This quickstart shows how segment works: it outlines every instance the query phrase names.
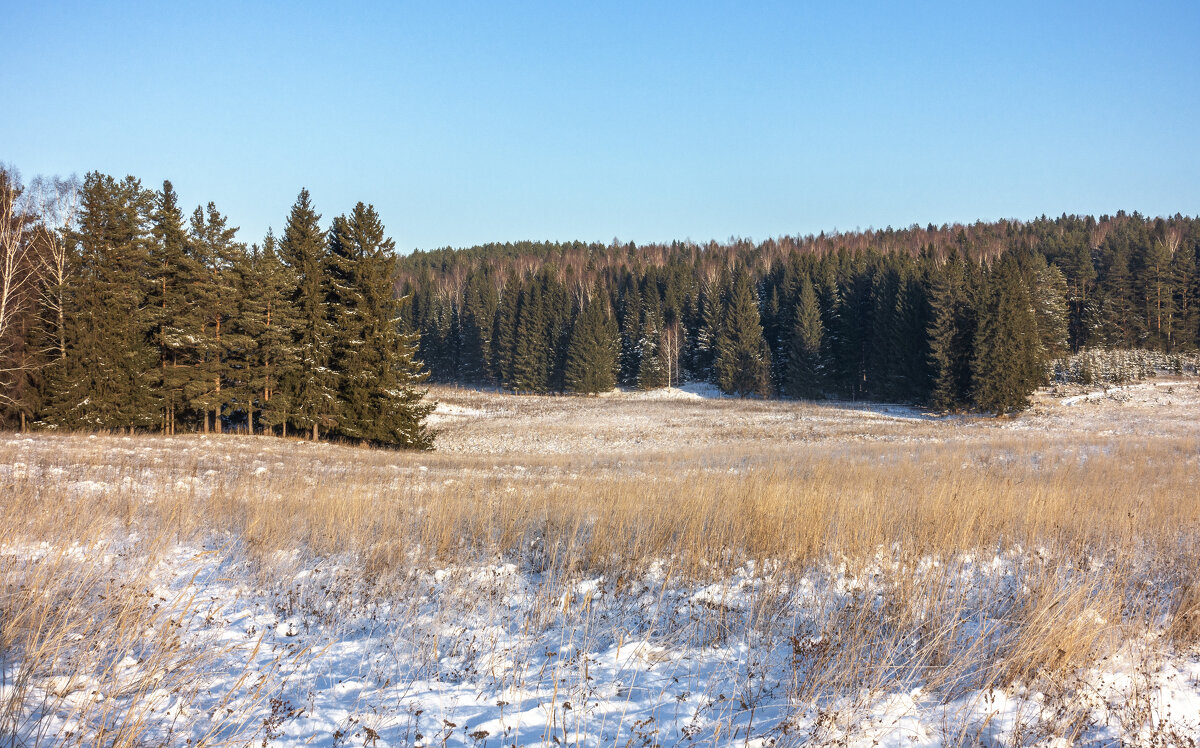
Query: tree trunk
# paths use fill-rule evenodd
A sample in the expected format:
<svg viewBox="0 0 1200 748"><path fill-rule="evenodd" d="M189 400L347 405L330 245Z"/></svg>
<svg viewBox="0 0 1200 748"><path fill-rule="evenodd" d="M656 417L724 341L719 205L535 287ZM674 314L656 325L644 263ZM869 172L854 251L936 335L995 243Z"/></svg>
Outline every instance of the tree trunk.
<svg viewBox="0 0 1200 748"><path fill-rule="evenodd" d="M247 409L247 430L249 435L254 436L254 425L253 408L248 406Z"/></svg>
<svg viewBox="0 0 1200 748"><path fill-rule="evenodd" d="M312 441L317 442L319 438L318 424L314 421L312 428Z"/></svg>

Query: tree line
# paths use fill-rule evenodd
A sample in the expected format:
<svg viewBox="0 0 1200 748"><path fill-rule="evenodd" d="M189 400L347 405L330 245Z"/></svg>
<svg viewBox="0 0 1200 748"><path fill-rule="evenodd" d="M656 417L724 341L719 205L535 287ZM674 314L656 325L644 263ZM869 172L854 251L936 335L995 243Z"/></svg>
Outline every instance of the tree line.
<svg viewBox="0 0 1200 748"><path fill-rule="evenodd" d="M221 433L229 428L252 433L327 435L383 445L429 448L433 440L423 421L431 409L418 385L427 377L417 356L416 334L404 326L407 298L395 295L396 254L374 207L361 203L323 228L306 189L300 191L279 238L269 232L262 242L247 246L212 202L186 215L169 180L156 192L131 176L120 179L93 171L80 181L38 179L24 186L14 169L1 169L0 186L0 415L10 426L79 430Z"/></svg>
<svg viewBox="0 0 1200 748"><path fill-rule="evenodd" d="M511 243L413 253L399 262L399 287L413 299L405 313L420 336L420 354L436 381L470 383L520 392L601 392L618 385L648 389L687 380L709 381L728 394L814 398L830 396L927 404L946 411L1013 412L1027 406L1031 392L1046 379L1049 360L1090 347L1191 351L1200 343L1200 275L1197 271L1200 220L1179 216L1155 219L1122 213L1098 218L1077 216L782 238L760 243L659 244Z"/></svg>

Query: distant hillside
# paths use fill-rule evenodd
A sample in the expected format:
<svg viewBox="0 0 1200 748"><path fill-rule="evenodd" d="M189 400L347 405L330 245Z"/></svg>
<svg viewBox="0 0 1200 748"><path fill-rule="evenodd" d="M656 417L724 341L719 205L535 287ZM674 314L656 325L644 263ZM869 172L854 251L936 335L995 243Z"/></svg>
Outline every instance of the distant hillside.
<svg viewBox="0 0 1200 748"><path fill-rule="evenodd" d="M1197 270L1200 221L1192 217L1152 218L1121 212L1114 216L1075 216L786 237L756 243L735 238L723 243L619 244L519 242L414 253L398 261L398 290L413 294L407 320L420 335L420 355L437 381L496 385L516 391L596 391L616 384L647 388L686 378L713 382L729 393L815 397L823 395L930 403L941 408L1004 411L1023 407L1028 393L1042 380L1047 358L1091 347L1144 348L1166 352L1195 350L1200 336L1200 275Z"/></svg>

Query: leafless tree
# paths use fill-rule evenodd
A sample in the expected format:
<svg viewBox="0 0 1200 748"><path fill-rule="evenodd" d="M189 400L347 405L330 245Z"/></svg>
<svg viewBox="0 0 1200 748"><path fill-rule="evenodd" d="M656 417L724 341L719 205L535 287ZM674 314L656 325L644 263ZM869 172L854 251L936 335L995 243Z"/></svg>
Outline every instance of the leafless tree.
<svg viewBox="0 0 1200 748"><path fill-rule="evenodd" d="M669 391L674 382L680 379L679 370L679 362L681 354L681 325L677 321L664 328L661 339L662 351L666 365L667 387Z"/></svg>
<svg viewBox="0 0 1200 748"><path fill-rule="evenodd" d="M70 270L70 233L74 229L79 207L80 186L77 177L73 175L65 179L57 177L49 178L39 176L32 181L28 190L28 203L41 223L35 247L40 286L40 307L45 323L55 333L50 354L56 361L66 356L65 329L65 296Z"/></svg>
<svg viewBox="0 0 1200 748"><path fill-rule="evenodd" d="M16 405L10 381L12 376L25 368L24 357L12 355L19 347L18 328L31 302L36 281L31 236L34 221L26 206L19 174L14 168L0 165L0 405Z"/></svg>

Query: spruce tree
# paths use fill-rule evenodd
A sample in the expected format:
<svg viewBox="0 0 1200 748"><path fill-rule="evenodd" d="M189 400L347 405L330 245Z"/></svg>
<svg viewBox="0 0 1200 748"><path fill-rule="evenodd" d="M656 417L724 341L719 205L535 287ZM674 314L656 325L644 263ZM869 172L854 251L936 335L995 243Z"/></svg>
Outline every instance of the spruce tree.
<svg viewBox="0 0 1200 748"><path fill-rule="evenodd" d="M295 275L297 283L291 298L296 323L294 339L298 365L286 384L291 406L290 419L299 429L310 431L313 439L319 438L320 430L335 426L338 407L337 376L330 366L334 331L329 316L330 275L328 246L319 224L320 217L313 208L308 190L302 189L290 212L279 246L280 255Z"/></svg>
<svg viewBox="0 0 1200 748"><path fill-rule="evenodd" d="M697 303L698 309L693 342L689 359L689 375L697 381L715 382L716 343L719 336L721 321L724 315L721 300L723 286L713 283L708 283L701 288Z"/></svg>
<svg viewBox="0 0 1200 748"><path fill-rule="evenodd" d="M401 316L401 305L410 299L396 300L393 290L395 267L394 242L385 236L385 230L374 207L360 202L349 215L335 219L330 235L332 262L332 307L335 317L334 367L337 372L340 403L338 433L380 445L427 449L432 446L432 436L423 423L433 405L421 402L425 393L416 388L427 376L416 356L416 336L402 333L397 321Z"/></svg>
<svg viewBox="0 0 1200 748"><path fill-rule="evenodd" d="M606 301L597 289L577 316L569 344L564 377L566 390L582 394L592 394L610 391L616 386L616 376L620 344L615 324L608 312Z"/></svg>
<svg viewBox="0 0 1200 748"><path fill-rule="evenodd" d="M742 268L735 276L716 343L715 371L718 387L727 394L765 396L769 394L770 359L761 324L759 310L748 272Z"/></svg>
<svg viewBox="0 0 1200 748"><path fill-rule="evenodd" d="M931 294L932 320L928 331L930 362L933 373L933 389L930 400L933 407L945 411L957 411L968 407L971 401L971 366L975 329L975 309L968 286L967 267L961 256L954 250L933 276Z"/></svg>
<svg viewBox="0 0 1200 748"><path fill-rule="evenodd" d="M642 297L631 277L621 297L620 337L619 380L622 385L636 387L641 366L642 346L642 336L641 329L642 315L641 311Z"/></svg>
<svg viewBox="0 0 1200 748"><path fill-rule="evenodd" d="M291 409L290 395L284 384L295 380L299 375L299 362L295 340L298 323L292 301L299 281L293 270L280 259L274 234L268 232L260 250L253 255L250 271L244 278L248 293L245 320L248 332L256 342L247 377L260 413L260 420L267 429L279 428L284 436Z"/></svg>
<svg viewBox="0 0 1200 748"><path fill-rule="evenodd" d="M460 327L462 338L460 372L465 382L476 384L488 384L495 381L492 365L496 314L499 306L499 295L490 275L485 269L470 274L465 287Z"/></svg>
<svg viewBox="0 0 1200 748"><path fill-rule="evenodd" d="M546 305L544 301L542 286L535 280L522 292L518 305L513 357L511 387L517 391L538 393L546 391L550 373L549 346L545 336L548 327Z"/></svg>
<svg viewBox="0 0 1200 748"><path fill-rule="evenodd" d="M156 194L152 220L151 266L154 278L148 297L149 306L154 315L155 339L159 357L159 367L154 385L160 392L163 410L161 428L164 433L175 434L177 427L177 420L186 403L185 387L192 374L187 358L187 350L191 341L189 323L195 312L195 297L192 286L200 274L189 248L189 241L182 210L178 206L178 198L170 181L164 181L162 190Z"/></svg>
<svg viewBox="0 0 1200 748"><path fill-rule="evenodd" d="M972 367L974 402L979 409L998 414L1010 413L1028 408L1030 396L1043 379L1036 320L1028 287L1016 257L1010 253L1002 256L986 278L975 341Z"/></svg>
<svg viewBox="0 0 1200 748"><path fill-rule="evenodd" d="M1031 294L1039 338L1040 355L1043 360L1050 360L1066 355L1068 348L1068 335L1069 315L1067 282L1063 273L1057 266L1047 263L1040 254L1032 259L1031 277L1032 281Z"/></svg>
<svg viewBox="0 0 1200 748"><path fill-rule="evenodd" d="M1171 339L1172 349L1190 352L1195 349L1200 328L1200 299L1197 294L1200 290L1200 274L1197 267L1195 247L1189 243L1185 243L1176 251L1173 263L1173 277L1175 292L1174 306L1176 317L1173 325Z"/></svg>
<svg viewBox="0 0 1200 748"><path fill-rule="evenodd" d="M521 285L515 276L510 275L501 290L493 336L492 363L493 375L503 388L513 389L513 372L512 365L516 342L518 312L521 294Z"/></svg>
<svg viewBox="0 0 1200 748"><path fill-rule="evenodd" d="M641 317L639 322L638 357L638 369L636 383L638 388L644 390L656 389L667 385L665 358L665 352L663 348L663 329L664 325L659 308L657 292L652 290L648 295L644 295L641 305Z"/></svg>
<svg viewBox="0 0 1200 748"><path fill-rule="evenodd" d="M783 378L784 393L792 397L812 399L820 398L822 391L821 353L824 335L820 309L816 294L808 277L803 277L800 282L786 359L787 365Z"/></svg>
<svg viewBox="0 0 1200 748"><path fill-rule="evenodd" d="M193 302L193 361L192 375L185 386L185 396L189 404L202 418L202 431L208 433L211 418L212 427L218 434L223 432L223 419L232 401L232 393L225 389L225 383L230 379L231 351L245 342L231 335L230 320L236 316L238 308L237 284L234 267L245 252L245 247L235 241L237 228L227 226L227 220L210 201L206 208L197 207L192 215L190 238L197 275L189 289Z"/></svg>
<svg viewBox="0 0 1200 748"><path fill-rule="evenodd" d="M71 312L67 319L67 355L53 371L48 386L51 395L42 419L49 425L77 429L127 429L156 427L161 424L160 404L154 384L160 359L153 341L155 318L148 301L153 270L150 255L150 217L154 194L144 189L132 176L119 181L94 171L84 179L78 225L74 238L79 244L75 284L66 298Z"/></svg>

